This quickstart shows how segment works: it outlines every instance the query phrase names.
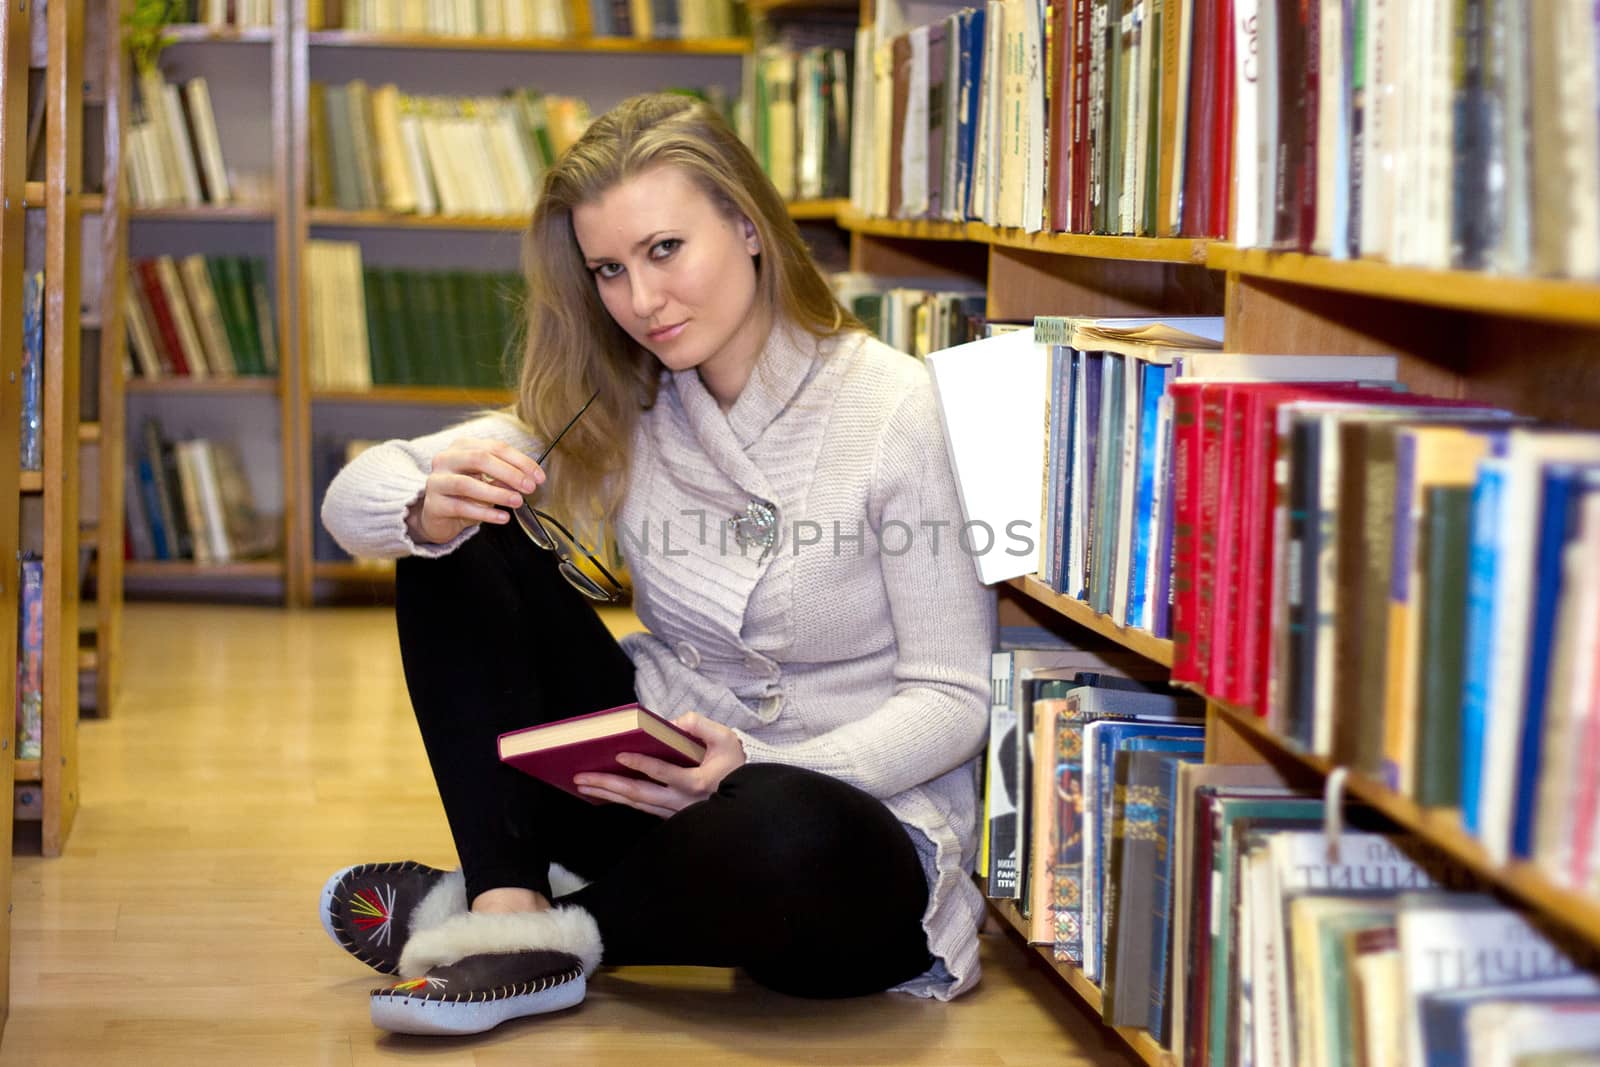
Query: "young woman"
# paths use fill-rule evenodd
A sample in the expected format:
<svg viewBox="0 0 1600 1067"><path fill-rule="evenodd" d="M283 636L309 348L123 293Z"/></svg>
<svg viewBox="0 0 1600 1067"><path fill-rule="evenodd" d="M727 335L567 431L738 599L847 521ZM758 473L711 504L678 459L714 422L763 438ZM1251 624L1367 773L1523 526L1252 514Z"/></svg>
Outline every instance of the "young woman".
<svg viewBox="0 0 1600 1067"><path fill-rule="evenodd" d="M634 97L600 118L548 174L525 243L529 319L515 414L489 414L435 435L373 447L336 476L323 503L323 522L352 554L397 557L397 621L407 685L462 865L452 873L409 862L355 865L330 878L319 905L329 935L368 964L408 978L372 994L373 1021L401 1032L462 1033L577 1003L598 963L736 966L771 988L814 998L897 990L948 1000L976 983L982 899L970 879L979 836L975 762L985 743L994 604L954 534L962 519L929 379L920 363L873 340L833 300L776 191L746 148L709 107L680 95ZM636 700L697 737L707 755L690 769L631 755L618 760L644 777L596 773L577 779L587 803L497 762L497 734ZM624 551L644 632L615 643L591 606L621 592L584 546L604 521ZM552 888L552 864L588 882Z"/></svg>

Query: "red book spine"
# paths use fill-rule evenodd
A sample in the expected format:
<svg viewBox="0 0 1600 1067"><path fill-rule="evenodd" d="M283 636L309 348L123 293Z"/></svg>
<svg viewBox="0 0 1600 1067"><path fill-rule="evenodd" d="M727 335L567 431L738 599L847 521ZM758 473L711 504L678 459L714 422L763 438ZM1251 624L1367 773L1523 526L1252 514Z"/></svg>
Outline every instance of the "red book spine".
<svg viewBox="0 0 1600 1067"><path fill-rule="evenodd" d="M1089 155L1087 133L1089 121L1089 71L1091 56L1089 0L1073 0L1074 12L1072 23L1071 103L1073 118L1072 125L1071 180L1071 233L1086 233L1090 232Z"/></svg>
<svg viewBox="0 0 1600 1067"><path fill-rule="evenodd" d="M1180 381L1171 383L1173 430L1172 478L1173 508L1172 582L1173 592L1171 626L1174 654L1171 681L1199 682L1198 658L1196 653L1197 573L1200 484L1199 476L1200 434L1200 388L1198 383Z"/></svg>
<svg viewBox="0 0 1600 1067"><path fill-rule="evenodd" d="M1220 389L1221 413L1218 428L1219 467L1215 524L1213 578L1209 585L1212 599L1211 622L1205 626L1211 640L1211 655L1207 678L1208 690L1231 702L1236 700L1236 658L1238 646L1235 630L1239 623L1240 527L1243 521L1242 490L1245 468L1243 437L1247 388Z"/></svg>
<svg viewBox="0 0 1600 1067"><path fill-rule="evenodd" d="M1202 236L1210 233L1208 180L1214 165L1212 158L1212 127L1215 122L1215 77L1211 68L1216 55L1215 40L1220 32L1232 33L1231 24L1217 25L1214 10L1216 0L1194 0L1188 92L1190 112L1186 134L1184 179L1182 189L1181 230L1183 235Z"/></svg>
<svg viewBox="0 0 1600 1067"><path fill-rule="evenodd" d="M1244 442L1245 474L1242 496L1243 511L1240 584L1241 620L1235 688L1237 702L1265 716L1266 655L1270 630L1268 593L1271 587L1273 561L1271 556L1274 519L1276 440L1274 423L1277 405L1274 397L1252 393L1248 399Z"/></svg>
<svg viewBox="0 0 1600 1067"><path fill-rule="evenodd" d="M1234 100L1235 86L1234 72L1235 54L1232 0L1216 0L1215 27L1215 58L1211 73L1214 81L1215 107L1211 119L1212 153L1209 196L1208 227L1201 235L1222 238L1227 237L1230 227L1233 173Z"/></svg>
<svg viewBox="0 0 1600 1067"><path fill-rule="evenodd" d="M1053 231L1070 230L1071 184L1069 177L1072 137L1072 47L1069 7L1075 0L1051 0L1049 7L1049 43L1047 161L1048 228Z"/></svg>
<svg viewBox="0 0 1600 1067"><path fill-rule="evenodd" d="M160 281L155 262L148 259L135 261L135 271L156 326L174 374L186 376L190 374L188 362L165 291Z"/></svg>

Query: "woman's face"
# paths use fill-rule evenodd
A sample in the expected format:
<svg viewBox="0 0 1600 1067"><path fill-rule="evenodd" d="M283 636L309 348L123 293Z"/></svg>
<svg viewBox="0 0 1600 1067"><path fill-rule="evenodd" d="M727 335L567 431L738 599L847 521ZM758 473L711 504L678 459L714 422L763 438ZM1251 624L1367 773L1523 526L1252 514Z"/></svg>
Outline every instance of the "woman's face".
<svg viewBox="0 0 1600 1067"><path fill-rule="evenodd" d="M620 183L572 211L575 236L603 303L617 324L672 371L697 369L708 390L727 408L743 388L770 329L770 315L757 306L756 268L752 257L761 251L754 228L744 217L726 217L692 179L678 168L664 164Z"/></svg>

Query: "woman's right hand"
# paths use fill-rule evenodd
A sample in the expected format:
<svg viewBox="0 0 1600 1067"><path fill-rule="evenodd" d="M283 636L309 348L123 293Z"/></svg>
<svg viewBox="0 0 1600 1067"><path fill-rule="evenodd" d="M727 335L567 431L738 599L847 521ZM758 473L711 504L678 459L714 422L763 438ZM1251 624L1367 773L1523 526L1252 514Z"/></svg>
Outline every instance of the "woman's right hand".
<svg viewBox="0 0 1600 1067"><path fill-rule="evenodd" d="M485 522L504 524L512 518L504 508L514 507L546 480L545 472L534 459L506 443L490 439L466 438L456 440L434 457L421 500L407 512L406 525L415 542L446 544L469 526Z"/></svg>

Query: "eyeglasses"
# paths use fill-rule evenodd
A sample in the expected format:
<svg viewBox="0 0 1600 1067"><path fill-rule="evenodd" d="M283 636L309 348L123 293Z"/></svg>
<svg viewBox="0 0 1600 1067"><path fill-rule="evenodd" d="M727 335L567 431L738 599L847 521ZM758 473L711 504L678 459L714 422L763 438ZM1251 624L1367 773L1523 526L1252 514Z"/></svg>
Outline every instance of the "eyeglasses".
<svg viewBox="0 0 1600 1067"><path fill-rule="evenodd" d="M559 572L578 592L595 601L613 603L622 599L626 593L621 584L583 543L560 522L549 514L531 506L526 497L512 511L523 531L537 547L557 554ZM568 430L575 424L597 397L596 392L547 446L536 461L541 465Z"/></svg>

